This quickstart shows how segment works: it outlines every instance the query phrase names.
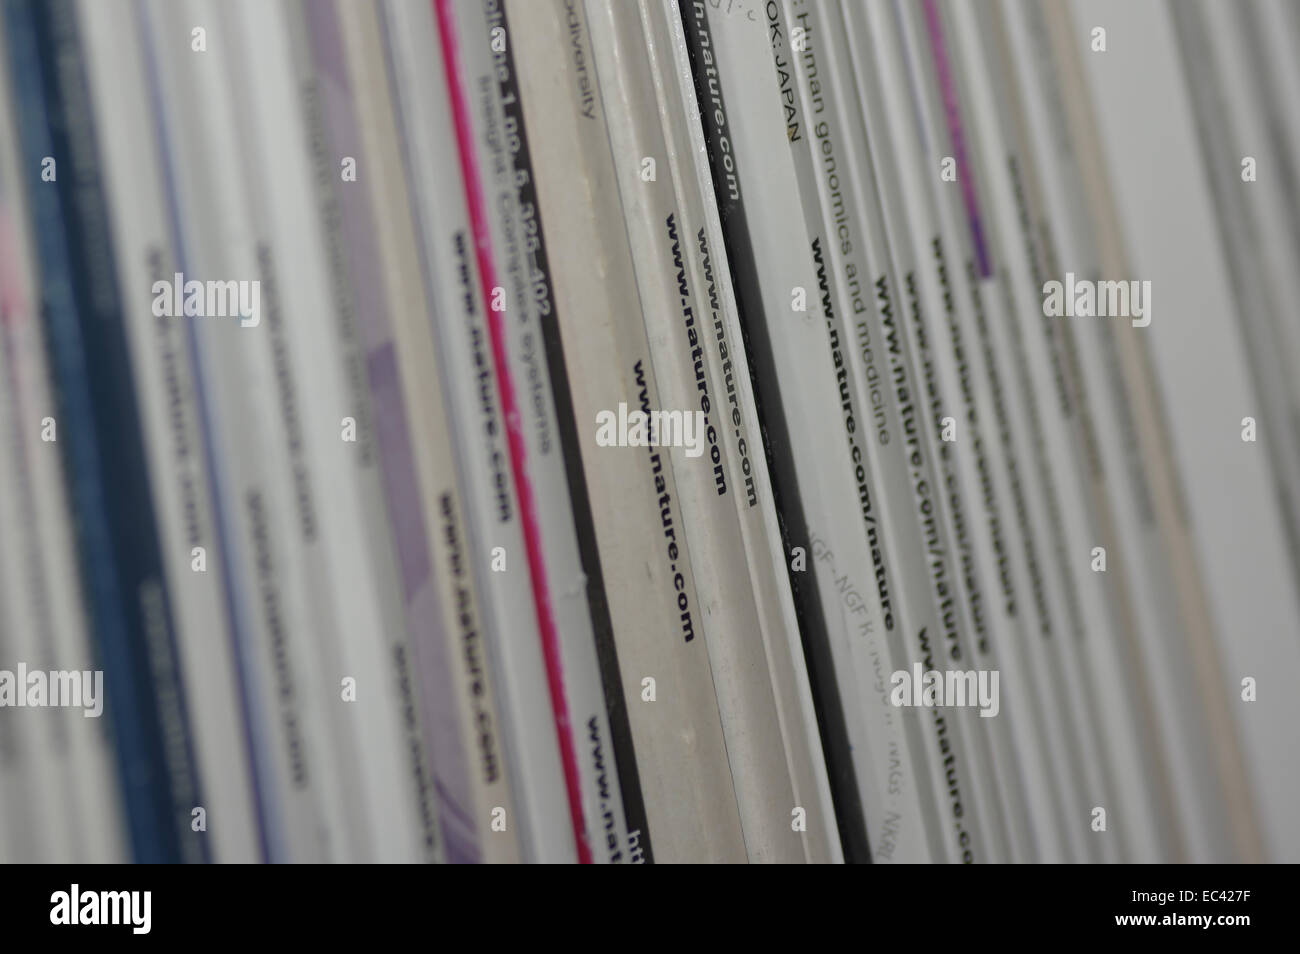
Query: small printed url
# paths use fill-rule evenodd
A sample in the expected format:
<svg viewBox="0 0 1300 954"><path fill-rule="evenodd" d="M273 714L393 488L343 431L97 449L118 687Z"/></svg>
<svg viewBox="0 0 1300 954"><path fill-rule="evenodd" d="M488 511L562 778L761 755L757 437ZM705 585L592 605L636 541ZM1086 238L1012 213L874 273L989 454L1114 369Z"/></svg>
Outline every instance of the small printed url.
<svg viewBox="0 0 1300 954"><path fill-rule="evenodd" d="M1251 923L1249 915L1211 915L1150 914L1146 915L1115 915L1115 925L1199 927L1207 930L1212 926L1247 926Z"/></svg>

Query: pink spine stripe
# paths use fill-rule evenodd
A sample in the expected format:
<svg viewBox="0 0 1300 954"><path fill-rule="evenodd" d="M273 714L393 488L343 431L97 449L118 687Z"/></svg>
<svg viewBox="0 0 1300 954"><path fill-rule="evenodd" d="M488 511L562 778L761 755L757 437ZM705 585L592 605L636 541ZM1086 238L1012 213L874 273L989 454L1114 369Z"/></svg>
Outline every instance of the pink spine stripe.
<svg viewBox="0 0 1300 954"><path fill-rule="evenodd" d="M496 281L488 220L474 149L473 135L465 91L460 79L459 60L451 0L432 0L439 27L444 65L453 110L459 156L465 186L486 315L497 374L498 391L505 420L512 467L515 478L536 612L538 618L553 712L562 758L572 823L580 863L590 864L592 857L585 826L577 761L564 688L561 648L545 570L536 506L528 473L522 417L517 406L514 387L507 363L504 321L501 314L488 307Z"/></svg>
<svg viewBox="0 0 1300 954"><path fill-rule="evenodd" d="M939 11L936 0L923 0L923 8L945 111L945 117L957 162L963 198L967 211L980 277L987 278L993 274L973 172L970 167L957 92Z"/></svg>

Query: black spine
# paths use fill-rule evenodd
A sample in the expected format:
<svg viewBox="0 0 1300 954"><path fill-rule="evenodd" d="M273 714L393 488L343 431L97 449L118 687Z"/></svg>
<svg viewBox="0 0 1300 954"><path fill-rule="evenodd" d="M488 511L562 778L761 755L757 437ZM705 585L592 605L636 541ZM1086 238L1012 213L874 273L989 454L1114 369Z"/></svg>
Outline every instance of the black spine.
<svg viewBox="0 0 1300 954"><path fill-rule="evenodd" d="M594 632L600 672L629 836L638 832L637 851L647 864L654 860L614 638L613 626L603 582L594 524L581 457L578 433L551 286L550 271L533 173L513 54L508 43L502 57L505 68L499 75L505 115L517 122L519 148L513 157L515 169L524 171L519 188L519 206L538 209L537 243L532 265L546 278L542 285L550 307L540 308L539 320L551 383L567 478ZM498 6L497 16L510 34L503 5L489 0L489 7Z"/></svg>
<svg viewBox="0 0 1300 954"><path fill-rule="evenodd" d="M705 138L750 375L784 552L788 555L796 545L808 549L811 538L804 513L783 402L777 384L776 359L762 303L760 279L754 255L738 173L739 163L728 134L729 123L720 82L709 83L710 70L716 78L718 59L704 0L681 0L681 13ZM869 862L871 857L861 799L852 765L851 750L821 602L810 571L795 571L785 560L808 668L815 710L828 769L832 798L846 862Z"/></svg>

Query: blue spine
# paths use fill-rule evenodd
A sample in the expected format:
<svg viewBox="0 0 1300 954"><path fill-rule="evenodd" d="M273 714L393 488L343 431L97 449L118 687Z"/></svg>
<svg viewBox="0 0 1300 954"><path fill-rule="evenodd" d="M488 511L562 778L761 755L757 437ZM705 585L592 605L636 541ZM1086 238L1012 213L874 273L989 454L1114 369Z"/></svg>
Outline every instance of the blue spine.
<svg viewBox="0 0 1300 954"><path fill-rule="evenodd" d="M40 268L39 287L45 338L57 396L59 440L68 477L92 625L105 682L105 712L110 716L133 853L139 862L207 861L209 855L204 837L190 830L191 809L202 804L186 715L172 618L161 565L161 555L98 158L93 119L70 0L3 0L19 134ZM56 161L55 181L42 180L43 159Z"/></svg>

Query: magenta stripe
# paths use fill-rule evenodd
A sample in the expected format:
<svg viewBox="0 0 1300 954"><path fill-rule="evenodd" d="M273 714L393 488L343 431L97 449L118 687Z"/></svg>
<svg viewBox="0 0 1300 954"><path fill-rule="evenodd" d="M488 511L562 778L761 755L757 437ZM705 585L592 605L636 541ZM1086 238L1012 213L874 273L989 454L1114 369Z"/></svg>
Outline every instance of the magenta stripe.
<svg viewBox="0 0 1300 954"><path fill-rule="evenodd" d="M989 259L974 177L969 164L959 106L936 0L922 0L927 23L929 38L944 104L945 117L958 167L958 173L972 235L980 277L985 278L992 276L992 266Z"/></svg>
<svg viewBox="0 0 1300 954"><path fill-rule="evenodd" d="M476 159L465 91L460 81L458 49L450 0L432 0L439 27L446 79L453 111L460 159L493 354L497 369L497 384L508 437L509 451L518 494L520 513L555 722L562 757L572 823L580 863L592 863L583 813L577 761L564 688L561 646L550 597L542 549L540 525L528 472L522 420L507 362L504 321L500 313L488 307L496 281L486 207Z"/></svg>

